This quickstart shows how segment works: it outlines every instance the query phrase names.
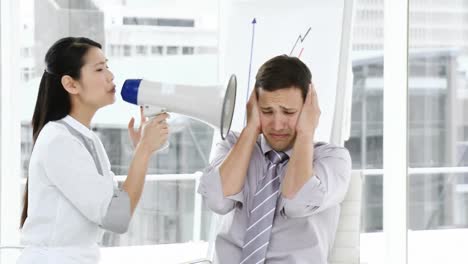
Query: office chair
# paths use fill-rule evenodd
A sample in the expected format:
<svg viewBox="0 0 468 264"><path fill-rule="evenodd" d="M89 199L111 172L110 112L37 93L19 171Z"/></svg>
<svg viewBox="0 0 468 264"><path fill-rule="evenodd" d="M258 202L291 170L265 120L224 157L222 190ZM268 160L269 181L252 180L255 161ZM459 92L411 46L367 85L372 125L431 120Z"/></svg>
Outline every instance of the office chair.
<svg viewBox="0 0 468 264"><path fill-rule="evenodd" d="M344 200L341 205L341 213L333 247L329 255L329 264L360 264L360 225L361 211L362 189L362 172L359 170L353 170L352 173L349 188Z"/></svg>

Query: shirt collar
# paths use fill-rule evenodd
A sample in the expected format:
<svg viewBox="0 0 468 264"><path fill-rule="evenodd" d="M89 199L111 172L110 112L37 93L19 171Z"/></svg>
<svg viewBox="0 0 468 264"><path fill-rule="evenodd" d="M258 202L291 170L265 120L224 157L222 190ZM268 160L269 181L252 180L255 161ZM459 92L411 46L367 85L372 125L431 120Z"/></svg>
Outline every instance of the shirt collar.
<svg viewBox="0 0 468 264"><path fill-rule="evenodd" d="M87 127L69 115L66 115L62 120L88 138L93 139L93 132Z"/></svg>
<svg viewBox="0 0 468 264"><path fill-rule="evenodd" d="M266 139L262 133L261 136L260 142L262 151L264 155L269 151L273 149L271 147L268 143ZM287 157L291 157L292 152L292 148L287 149L289 150L283 151L283 152L289 156Z"/></svg>

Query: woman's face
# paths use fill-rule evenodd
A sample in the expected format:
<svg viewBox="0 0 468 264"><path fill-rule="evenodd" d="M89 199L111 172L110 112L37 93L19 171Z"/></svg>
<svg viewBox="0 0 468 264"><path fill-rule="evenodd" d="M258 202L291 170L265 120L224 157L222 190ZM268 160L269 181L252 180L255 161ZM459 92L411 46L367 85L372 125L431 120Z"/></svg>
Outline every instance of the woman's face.
<svg viewBox="0 0 468 264"><path fill-rule="evenodd" d="M107 61L101 49L93 47L89 49L84 58L84 64L81 69L81 77L78 82L79 90L79 99L81 103L97 110L102 107L111 104L115 102L115 96L116 90L113 82L114 76L107 66Z"/></svg>

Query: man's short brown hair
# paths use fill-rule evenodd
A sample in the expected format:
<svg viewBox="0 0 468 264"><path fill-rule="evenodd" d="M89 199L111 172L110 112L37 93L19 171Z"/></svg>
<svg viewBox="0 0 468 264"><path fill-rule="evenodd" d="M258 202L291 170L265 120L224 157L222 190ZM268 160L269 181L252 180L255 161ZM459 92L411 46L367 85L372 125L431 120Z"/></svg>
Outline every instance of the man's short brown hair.
<svg viewBox="0 0 468 264"><path fill-rule="evenodd" d="M267 91L273 91L293 87L300 89L302 93L303 100L305 100L311 81L312 76L309 69L301 60L296 57L291 57L287 55L281 55L273 58L264 63L260 68L256 76L255 89L258 97L258 90L261 88Z"/></svg>

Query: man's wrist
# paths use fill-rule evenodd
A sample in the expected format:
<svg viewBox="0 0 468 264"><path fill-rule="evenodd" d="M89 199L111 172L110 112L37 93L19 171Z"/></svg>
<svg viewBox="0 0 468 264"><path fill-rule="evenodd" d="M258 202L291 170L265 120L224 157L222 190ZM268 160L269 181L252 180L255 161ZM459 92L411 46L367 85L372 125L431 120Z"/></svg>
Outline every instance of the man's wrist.
<svg viewBox="0 0 468 264"><path fill-rule="evenodd" d="M295 143L296 141L296 144L313 144L315 136L315 128L314 130L310 130L306 132L304 131L297 131Z"/></svg>

